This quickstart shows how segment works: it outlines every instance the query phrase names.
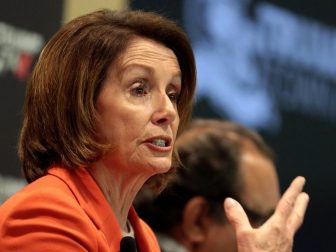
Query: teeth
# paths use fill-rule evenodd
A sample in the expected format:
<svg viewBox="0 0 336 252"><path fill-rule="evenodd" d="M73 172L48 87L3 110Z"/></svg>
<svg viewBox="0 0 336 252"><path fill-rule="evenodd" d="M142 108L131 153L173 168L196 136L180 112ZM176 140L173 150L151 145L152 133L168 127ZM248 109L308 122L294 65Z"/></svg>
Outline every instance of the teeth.
<svg viewBox="0 0 336 252"><path fill-rule="evenodd" d="M165 147L166 145L165 140L161 139L156 139L152 141L153 144L161 147Z"/></svg>

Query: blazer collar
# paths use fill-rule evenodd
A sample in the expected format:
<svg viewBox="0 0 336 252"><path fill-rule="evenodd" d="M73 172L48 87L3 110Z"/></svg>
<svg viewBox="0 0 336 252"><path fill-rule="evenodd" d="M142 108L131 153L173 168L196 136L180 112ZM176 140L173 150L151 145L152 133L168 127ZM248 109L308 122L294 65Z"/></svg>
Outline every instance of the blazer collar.
<svg viewBox="0 0 336 252"><path fill-rule="evenodd" d="M119 248L122 235L119 224L110 206L104 196L101 190L86 168L82 167L74 169L68 169L61 167L55 167L57 166L49 168L48 173L57 177L64 181L70 189L80 205L98 229L102 231L110 247Z"/></svg>

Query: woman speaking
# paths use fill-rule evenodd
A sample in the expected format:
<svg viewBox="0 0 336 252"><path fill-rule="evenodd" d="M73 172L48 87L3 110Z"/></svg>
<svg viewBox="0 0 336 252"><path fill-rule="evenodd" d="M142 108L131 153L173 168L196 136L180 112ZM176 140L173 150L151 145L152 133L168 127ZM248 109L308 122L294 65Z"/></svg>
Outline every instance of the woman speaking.
<svg viewBox="0 0 336 252"><path fill-rule="evenodd" d="M65 25L55 34L42 51L26 90L23 121L19 143L19 154L28 185L5 202L0 208L0 247L3 252L18 251L23 252L126 251L159 251L159 247L152 231L137 215L131 203L144 183L158 192L164 187L178 160L174 150L175 139L189 120L195 85L195 64L192 49L184 32L174 23L156 14L138 11L117 11L101 10L77 18ZM239 251L290 251L295 233L302 221L309 197L301 191L305 180L299 176L289 188L280 201L274 215L260 229L252 229L240 205L232 199L226 199L224 204L227 215L237 234Z"/></svg>

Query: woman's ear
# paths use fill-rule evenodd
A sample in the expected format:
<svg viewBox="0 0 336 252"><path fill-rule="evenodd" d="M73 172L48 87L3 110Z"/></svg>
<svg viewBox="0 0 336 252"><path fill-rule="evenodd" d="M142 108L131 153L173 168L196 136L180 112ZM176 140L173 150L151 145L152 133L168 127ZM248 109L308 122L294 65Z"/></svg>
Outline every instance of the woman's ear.
<svg viewBox="0 0 336 252"><path fill-rule="evenodd" d="M182 229L185 235L185 236L189 243L198 243L202 242L206 239L207 225L208 204L206 198L199 196L190 199L185 206L183 210Z"/></svg>

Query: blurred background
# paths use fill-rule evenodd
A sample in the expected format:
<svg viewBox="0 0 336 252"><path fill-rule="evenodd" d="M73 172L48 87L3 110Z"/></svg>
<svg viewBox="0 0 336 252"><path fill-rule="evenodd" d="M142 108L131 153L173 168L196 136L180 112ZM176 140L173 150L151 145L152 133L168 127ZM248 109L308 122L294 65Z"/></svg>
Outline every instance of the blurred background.
<svg viewBox="0 0 336 252"><path fill-rule="evenodd" d="M154 11L173 19L185 29L191 39L196 56L198 71L198 84L193 117L221 118L235 121L258 130L277 153L277 165L282 191L296 175L304 175L307 179L306 191L310 194L311 199L304 224L296 236L294 252L319 251L334 251L335 204L336 195L336 120L336 9L336 2L332 0L194 0L65 0L61 1L25 0L2 1L0 11L0 117L0 151L2 164L0 168L0 203L24 185L20 165L17 156L17 142L21 121L21 111L27 79L42 48L62 24L79 15L102 8L119 9L141 9Z"/></svg>

